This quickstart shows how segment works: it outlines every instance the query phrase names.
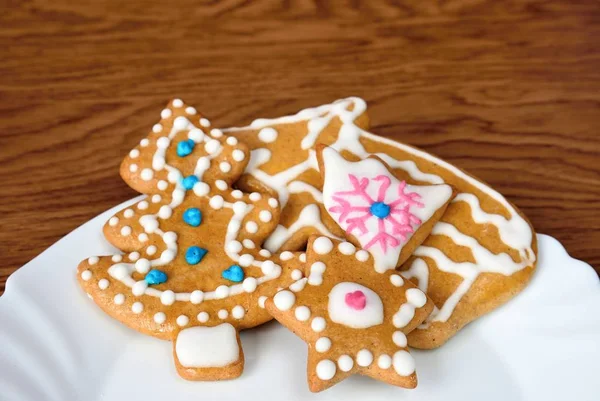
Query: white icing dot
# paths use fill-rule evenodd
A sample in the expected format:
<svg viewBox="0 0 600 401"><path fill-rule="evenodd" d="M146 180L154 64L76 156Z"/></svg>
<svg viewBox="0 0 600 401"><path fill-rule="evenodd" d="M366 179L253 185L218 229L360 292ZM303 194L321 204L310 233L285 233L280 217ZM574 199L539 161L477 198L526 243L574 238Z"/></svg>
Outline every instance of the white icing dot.
<svg viewBox="0 0 600 401"><path fill-rule="evenodd" d="M152 203L159 203L162 199L161 195L157 194L153 195L151 199Z"/></svg>
<svg viewBox="0 0 600 401"><path fill-rule="evenodd" d="M195 115L197 112L195 108L190 106L191 107L186 107L185 111L187 115L188 114L191 115Z"/></svg>
<svg viewBox="0 0 600 401"><path fill-rule="evenodd" d="M299 280L301 279L303 275L301 271L298 269L294 269L291 274L291 278L294 280Z"/></svg>
<svg viewBox="0 0 600 401"><path fill-rule="evenodd" d="M190 301L191 303L196 305L201 303L204 299L204 295L203 291L199 290L194 290L190 295Z"/></svg>
<svg viewBox="0 0 600 401"><path fill-rule="evenodd" d="M208 154L212 154L216 152L220 146L220 142L214 139L210 139L204 146L205 150Z"/></svg>
<svg viewBox="0 0 600 401"><path fill-rule="evenodd" d="M179 108L183 106L183 101L180 99L174 99L172 102L173 107Z"/></svg>
<svg viewBox="0 0 600 401"><path fill-rule="evenodd" d="M202 127L209 127L210 125L210 121L208 119L204 118L200 118L199 122Z"/></svg>
<svg viewBox="0 0 600 401"><path fill-rule="evenodd" d="M255 291L257 287L257 283L258 284L256 279L252 277L247 277L242 283L242 288L243 288L245 292L250 293Z"/></svg>
<svg viewBox="0 0 600 401"><path fill-rule="evenodd" d="M200 197L205 196L209 193L210 189L210 188L207 183L201 182L197 182L193 187L193 191L196 195Z"/></svg>
<svg viewBox="0 0 600 401"><path fill-rule="evenodd" d="M315 262L311 265L310 272L308 279L308 283L311 285L316 286L321 285L323 281L322 276L325 270L326 270L326 266L323 262L319 261Z"/></svg>
<svg viewBox="0 0 600 401"><path fill-rule="evenodd" d="M232 317L239 320L243 318L245 314L245 309L240 305L236 305L232 310Z"/></svg>
<svg viewBox="0 0 600 401"><path fill-rule="evenodd" d="M142 180L147 181L151 181L154 175L153 169L145 168L142 171L140 177L141 175Z"/></svg>
<svg viewBox="0 0 600 401"><path fill-rule="evenodd" d="M213 209L217 210L221 209L224 205L224 200L222 196L218 195L211 197L209 204Z"/></svg>
<svg viewBox="0 0 600 401"><path fill-rule="evenodd" d="M249 199L254 202L259 201L261 198L261 194L257 192L253 192L249 195Z"/></svg>
<svg viewBox="0 0 600 401"><path fill-rule="evenodd" d="M355 253L356 252L356 248L352 243L348 242L343 242L338 245L339 250L342 254L347 255L351 255Z"/></svg>
<svg viewBox="0 0 600 401"><path fill-rule="evenodd" d="M192 140L197 143L199 143L203 141L204 139L204 134L200 129L194 128L188 132L188 138Z"/></svg>
<svg viewBox="0 0 600 401"><path fill-rule="evenodd" d="M363 250L358 250L355 255L356 259L362 262L363 262L367 261L369 257L369 253L367 251Z"/></svg>
<svg viewBox="0 0 600 401"><path fill-rule="evenodd" d="M243 242L243 246L248 249L254 249L255 247L255 245L253 241L249 239L245 239L241 242Z"/></svg>
<svg viewBox="0 0 600 401"><path fill-rule="evenodd" d="M168 183L164 180L159 180L157 184L157 188L160 190L166 190L168 186Z"/></svg>
<svg viewBox="0 0 600 401"><path fill-rule="evenodd" d="M232 253L237 254L242 250L242 245L239 241L233 240L233 241L228 242L226 246L228 251Z"/></svg>
<svg viewBox="0 0 600 401"><path fill-rule="evenodd" d="M348 372L353 368L354 364L354 362L352 358L348 355L341 355L338 359L337 363L340 370L344 372Z"/></svg>
<svg viewBox="0 0 600 401"><path fill-rule="evenodd" d="M219 129L215 128L213 129L211 129L210 134L212 137L217 138L221 138L223 136L223 132Z"/></svg>
<svg viewBox="0 0 600 401"><path fill-rule="evenodd" d="M137 204L137 208L141 210L143 210L147 209L149 205L147 201L141 201L141 202Z"/></svg>
<svg viewBox="0 0 600 401"><path fill-rule="evenodd" d="M135 158L139 157L140 153L139 150L135 149L132 149L129 154L130 158Z"/></svg>
<svg viewBox="0 0 600 401"><path fill-rule="evenodd" d="M230 292L230 288L228 286L224 285L221 285L217 287L215 291L215 297L218 299L222 299L228 297Z"/></svg>
<svg viewBox="0 0 600 401"><path fill-rule="evenodd" d="M261 266L261 270L264 275L270 276L274 273L275 269L275 265L276 266L274 262L270 260L267 260L262 262Z"/></svg>
<svg viewBox="0 0 600 401"><path fill-rule="evenodd" d="M125 298L124 294L120 293L119 293L115 295L113 301L116 305L121 305L124 303L125 299Z"/></svg>
<svg viewBox="0 0 600 401"><path fill-rule="evenodd" d="M161 118L165 119L170 117L172 114L171 110L169 109L165 109L161 111Z"/></svg>
<svg viewBox="0 0 600 401"><path fill-rule="evenodd" d="M149 139L145 138L140 141L140 146L143 147L147 147L149 144Z"/></svg>
<svg viewBox="0 0 600 401"><path fill-rule="evenodd" d="M297 320L302 321L307 321L310 317L311 313L310 309L306 306L300 306L295 309L295 316Z"/></svg>
<svg viewBox="0 0 600 401"><path fill-rule="evenodd" d="M197 320L202 323L204 323L208 321L209 319L209 315L207 312L203 311L204 312L200 312L197 316Z"/></svg>
<svg viewBox="0 0 600 401"><path fill-rule="evenodd" d="M163 128L162 125L157 123L158 124L154 124L153 128L152 126L152 130L154 133L158 133L161 132Z"/></svg>
<svg viewBox="0 0 600 401"><path fill-rule="evenodd" d="M313 243L313 249L316 253L321 255L328 254L333 248L333 244L331 240L329 238L325 237L318 237Z"/></svg>
<svg viewBox="0 0 600 401"><path fill-rule="evenodd" d="M295 302L295 295L290 291L285 290L279 292L274 296L273 300L275 305L279 310L284 311L291 309Z"/></svg>
<svg viewBox="0 0 600 401"><path fill-rule="evenodd" d="M260 307L264 309L265 307L265 302L267 299L267 297L265 296L260 296L258 299L259 308Z"/></svg>
<svg viewBox="0 0 600 401"><path fill-rule="evenodd" d="M390 274L390 281L394 286L399 287L405 284L403 280L402 277L396 274L392 274L391 276Z"/></svg>
<svg viewBox="0 0 600 401"><path fill-rule="evenodd" d="M112 276L118 280L122 280L129 275L129 271L125 265L115 265L110 268L110 275Z"/></svg>
<svg viewBox="0 0 600 401"><path fill-rule="evenodd" d="M158 217L162 219L167 219L171 217L172 213L172 209L171 207L167 205L162 205L158 212Z"/></svg>
<svg viewBox="0 0 600 401"><path fill-rule="evenodd" d="M97 256L93 256L89 258L88 259L88 264L90 265L94 265L98 263L99 259Z"/></svg>
<svg viewBox="0 0 600 401"><path fill-rule="evenodd" d="M181 315L177 317L176 322L180 327L184 327L185 326L189 323L189 319L188 316L184 315Z"/></svg>
<svg viewBox="0 0 600 401"><path fill-rule="evenodd" d="M300 262L305 263L306 261L306 253L301 253L299 257Z"/></svg>
<svg viewBox="0 0 600 401"><path fill-rule="evenodd" d="M115 226L117 225L119 221L118 217L114 216L116 217L111 217L108 222L110 226Z"/></svg>
<svg viewBox="0 0 600 401"><path fill-rule="evenodd" d="M264 257L270 257L271 255L271 254L268 250L264 249L262 249L259 251L259 255L263 256Z"/></svg>
<svg viewBox="0 0 600 401"><path fill-rule="evenodd" d="M133 313L138 314L139 314L143 311L144 307L142 303L140 302L136 302L132 305L132 309Z"/></svg>
<svg viewBox="0 0 600 401"><path fill-rule="evenodd" d="M331 340L327 337L321 337L316 341L315 346L315 348L317 352L322 353L327 352L331 347Z"/></svg>
<svg viewBox="0 0 600 401"><path fill-rule="evenodd" d="M373 361L373 355L370 351L366 349L361 349L357 354L356 361L359 366L366 367L370 365Z"/></svg>
<svg viewBox="0 0 600 401"><path fill-rule="evenodd" d="M288 251L285 251L280 254L280 258L282 261L286 261L291 259L295 256L294 255L292 252Z"/></svg>
<svg viewBox="0 0 600 401"><path fill-rule="evenodd" d="M256 233L258 230L258 226L256 222L252 221L248 221L245 226L247 232L250 233Z"/></svg>
<svg viewBox="0 0 600 401"><path fill-rule="evenodd" d="M311 321L311 326L312 330L318 333L318 332L322 332L326 327L326 320L322 317L316 317Z"/></svg>
<svg viewBox="0 0 600 401"><path fill-rule="evenodd" d="M403 348L407 346L407 338L405 334L403 332L399 331L395 331L392 336L393 342L398 346Z"/></svg>
<svg viewBox="0 0 600 401"><path fill-rule="evenodd" d="M149 238L147 234L146 233L142 233L138 235L138 240L141 242L145 242L149 240Z"/></svg>
<svg viewBox="0 0 600 401"><path fill-rule="evenodd" d="M172 305L175 301L175 296L174 292L170 290L166 290L161 294L160 299L162 304L165 305Z"/></svg>
<svg viewBox="0 0 600 401"><path fill-rule="evenodd" d="M267 222L271 221L272 217L272 213L266 210L264 210L259 213L259 219L263 222Z"/></svg>
<svg viewBox="0 0 600 401"><path fill-rule="evenodd" d="M244 254L240 256L238 261L239 265L243 267L247 267L251 265L254 260L254 258L252 255L248 254Z"/></svg>
<svg viewBox="0 0 600 401"><path fill-rule="evenodd" d="M379 356L378 361L378 367L382 369L388 369L391 367L392 363L392 359L389 355L385 354L383 354Z"/></svg>
<svg viewBox="0 0 600 401"><path fill-rule="evenodd" d="M129 218L133 217L134 213L135 212L131 209L129 208L125 210L123 214L125 218Z"/></svg>
<svg viewBox="0 0 600 401"><path fill-rule="evenodd" d="M140 258L140 253L138 252L133 252L129 254L128 257L130 260L135 262L136 261Z"/></svg>
<svg viewBox="0 0 600 401"><path fill-rule="evenodd" d="M223 191L227 190L228 186L228 185L225 181L221 180L217 180L215 181L215 185L219 190Z"/></svg>
<svg viewBox="0 0 600 401"><path fill-rule="evenodd" d="M129 171L133 173L135 173L138 169L138 165L134 163L129 166Z"/></svg>
<svg viewBox="0 0 600 401"><path fill-rule="evenodd" d="M228 316L229 315L227 310L223 309L222 309L218 311L218 317L223 320L227 318Z"/></svg>
<svg viewBox="0 0 600 401"><path fill-rule="evenodd" d="M427 298L424 293L420 290L416 288L411 288L406 291L406 297L408 302L418 308L422 307L426 304L427 300Z"/></svg>
<svg viewBox="0 0 600 401"><path fill-rule="evenodd" d="M121 262L122 260L122 255L120 255L116 254L118 255L113 255L111 259L114 262Z"/></svg>
<svg viewBox="0 0 600 401"><path fill-rule="evenodd" d="M242 151L238 149L237 149L232 152L232 156L234 160L240 162L244 160L245 158L245 153Z"/></svg>
<svg viewBox="0 0 600 401"><path fill-rule="evenodd" d="M123 236L127 236L131 234L132 230L130 226L123 226L120 231L120 234Z"/></svg>
<svg viewBox="0 0 600 401"><path fill-rule="evenodd" d="M175 232L171 231L164 233L163 238L164 242L168 244L172 244L176 242L177 238L177 234Z"/></svg>
<svg viewBox="0 0 600 401"><path fill-rule="evenodd" d="M401 376L409 376L414 373L415 369L415 362L413 357L405 350L402 350L395 353L393 357L393 365L396 372Z"/></svg>
<svg viewBox="0 0 600 401"><path fill-rule="evenodd" d="M141 258L136 261L134 267L135 265L135 270L139 273L144 274L148 272L151 266L151 264L149 260L145 258Z"/></svg>
<svg viewBox="0 0 600 401"><path fill-rule="evenodd" d="M231 167L230 163L226 162L221 162L219 165L220 170L225 173L227 173L231 171Z"/></svg>
<svg viewBox="0 0 600 401"><path fill-rule="evenodd" d="M278 200L274 198L270 198L268 201L269 206L273 208L274 208L278 207L279 203Z"/></svg>
<svg viewBox="0 0 600 401"><path fill-rule="evenodd" d="M154 318L155 323L159 324L163 324L166 320L166 316L165 313L161 312L159 312L155 314L153 318Z"/></svg>
<svg viewBox="0 0 600 401"><path fill-rule="evenodd" d="M260 130L258 134L258 138L263 142L268 143L274 142L277 138L278 133L274 128L268 127Z"/></svg>
<svg viewBox="0 0 600 401"><path fill-rule="evenodd" d="M302 278L295 282L290 285L289 288L291 290L294 292L299 292L303 290L306 284L308 279L306 278Z"/></svg>
<svg viewBox="0 0 600 401"><path fill-rule="evenodd" d="M154 255L157 251L157 247L153 245L149 245L146 250L146 254L150 256Z"/></svg>
<svg viewBox="0 0 600 401"><path fill-rule="evenodd" d="M132 287L132 291L133 295L138 296L142 296L145 292L148 286L147 282L144 280L140 280L135 283Z"/></svg>
<svg viewBox="0 0 600 401"><path fill-rule="evenodd" d="M81 278L85 281L89 281L92 277L92 274L90 270L84 270L81 274Z"/></svg>
<svg viewBox="0 0 600 401"><path fill-rule="evenodd" d="M239 190L235 190L231 192L232 197L234 197L236 199L241 199L243 197L243 193ZM245 205L244 203L244 209L243 209L245 212Z"/></svg>
<svg viewBox="0 0 600 401"><path fill-rule="evenodd" d="M316 369L316 373L318 378L322 380L328 380L332 379L335 375L336 371L336 364L330 360L322 360L317 364Z"/></svg>

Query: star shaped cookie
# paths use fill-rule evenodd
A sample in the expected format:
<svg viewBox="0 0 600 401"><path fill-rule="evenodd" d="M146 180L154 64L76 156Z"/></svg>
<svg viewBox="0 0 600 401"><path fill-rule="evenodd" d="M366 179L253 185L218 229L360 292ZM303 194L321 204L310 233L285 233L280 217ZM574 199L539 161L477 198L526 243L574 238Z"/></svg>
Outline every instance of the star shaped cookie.
<svg viewBox="0 0 600 401"><path fill-rule="evenodd" d="M433 302L421 291L394 271L379 273L375 270L373 257L366 250L358 250L353 244L316 236L310 239L308 244L305 271L306 277L299 280L266 301L265 306L274 318L308 343L309 350L307 367L309 388L314 392L325 390L353 374L362 374L393 385L413 389L417 384L414 360L407 350L407 334L424 321L433 309Z"/></svg>

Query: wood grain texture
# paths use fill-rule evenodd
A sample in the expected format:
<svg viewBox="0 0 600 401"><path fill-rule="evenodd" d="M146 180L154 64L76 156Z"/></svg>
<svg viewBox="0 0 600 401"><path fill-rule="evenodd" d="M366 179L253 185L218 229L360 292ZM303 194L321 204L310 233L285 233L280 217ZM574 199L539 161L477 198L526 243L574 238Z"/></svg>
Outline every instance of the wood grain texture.
<svg viewBox="0 0 600 401"><path fill-rule="evenodd" d="M161 1L150 5L138 0L124 2L27 1L0 0L0 222L0 293L9 274L73 229L107 209L135 195L117 175L121 158L148 132L167 100L178 96L208 115L216 126L240 125L260 116L278 116L354 94L367 99L374 132L421 147L465 169L491 184L525 212L538 231L559 238L572 256L587 261L600 272L600 8L596 1L495 1L491 0L401 1L241 1L178 1L175 7Z"/></svg>

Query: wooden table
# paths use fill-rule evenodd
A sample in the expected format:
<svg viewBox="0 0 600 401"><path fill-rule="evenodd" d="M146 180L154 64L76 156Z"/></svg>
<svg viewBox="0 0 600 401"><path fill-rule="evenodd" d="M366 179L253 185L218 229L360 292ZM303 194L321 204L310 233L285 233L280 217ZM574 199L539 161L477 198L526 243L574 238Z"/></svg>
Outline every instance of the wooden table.
<svg viewBox="0 0 600 401"><path fill-rule="evenodd" d="M67 233L108 208L136 195L117 175L121 158L148 132L168 98L179 97L196 106L218 126L241 125L257 117L282 115L353 94L367 99L374 132L418 146L464 168L491 184L526 213L538 231L558 238L573 256L589 262L600 272L600 8L596 1L495 1L491 0L347 1L179 1L176 7L157 1L154 6L143 6L141 1L113 2L76 2L64 0L4 1L0 3L0 224L0 293L7 276Z"/></svg>

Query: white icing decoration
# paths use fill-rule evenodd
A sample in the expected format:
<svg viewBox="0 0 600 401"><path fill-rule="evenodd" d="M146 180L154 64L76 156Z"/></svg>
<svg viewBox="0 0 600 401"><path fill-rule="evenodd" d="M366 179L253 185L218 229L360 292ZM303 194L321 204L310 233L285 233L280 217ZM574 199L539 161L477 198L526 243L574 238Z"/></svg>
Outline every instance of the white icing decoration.
<svg viewBox="0 0 600 401"><path fill-rule="evenodd" d="M157 194L153 195L151 199L152 203L159 203L162 199L161 195Z"/></svg>
<svg viewBox="0 0 600 401"><path fill-rule="evenodd" d="M295 316L297 320L302 321L307 321L310 317L311 313L310 309L306 306L297 306L295 310Z"/></svg>
<svg viewBox="0 0 600 401"><path fill-rule="evenodd" d="M255 245L253 241L249 239L244 239L242 242L244 247L248 249L254 249L255 247Z"/></svg>
<svg viewBox="0 0 600 401"><path fill-rule="evenodd" d="M301 253L299 257L300 262L305 263L306 261L306 253Z"/></svg>
<svg viewBox="0 0 600 401"><path fill-rule="evenodd" d="M203 311L204 312L200 312L197 316L197 320L202 323L204 323L208 321L209 319L209 315L207 312Z"/></svg>
<svg viewBox="0 0 600 401"><path fill-rule="evenodd" d="M226 143L231 146L234 146L238 144L238 139L232 136L231 136L226 139Z"/></svg>
<svg viewBox="0 0 600 401"><path fill-rule="evenodd" d="M384 369L389 369L392 365L392 359L389 355L385 354L383 354L379 356L378 361L377 363L379 368Z"/></svg>
<svg viewBox="0 0 600 401"><path fill-rule="evenodd" d="M236 305L232 310L232 317L239 320L243 318L245 314L245 309L240 305Z"/></svg>
<svg viewBox="0 0 600 401"><path fill-rule="evenodd" d="M280 254L280 258L282 261L286 261L291 259L295 256L294 255L292 252L288 251L285 251Z"/></svg>
<svg viewBox="0 0 600 401"><path fill-rule="evenodd" d="M322 317L314 317L311 323L311 326L312 330L318 333L318 332L322 332L326 327L326 320Z"/></svg>
<svg viewBox="0 0 600 401"><path fill-rule="evenodd" d="M403 332L399 331L395 331L393 334L392 338L394 343L398 346L403 348L407 346L407 338L405 334Z"/></svg>
<svg viewBox="0 0 600 401"><path fill-rule="evenodd" d="M167 182L163 180L159 180L157 183L157 188L162 191L166 190L168 188L168 184Z"/></svg>
<svg viewBox="0 0 600 401"><path fill-rule="evenodd" d="M299 280L301 279L303 275L301 271L298 269L294 269L291 274L291 278L294 280Z"/></svg>
<svg viewBox="0 0 600 401"><path fill-rule="evenodd" d="M138 252L133 252L129 254L128 257L130 260L135 262L136 261L140 258L140 253Z"/></svg>
<svg viewBox="0 0 600 401"><path fill-rule="evenodd" d="M165 119L170 117L172 114L171 110L169 109L165 109L161 111L161 118Z"/></svg>
<svg viewBox="0 0 600 401"><path fill-rule="evenodd" d="M262 249L259 251L259 255L260 255L266 258L271 257L271 253L267 250L266 249Z"/></svg>
<svg viewBox="0 0 600 401"><path fill-rule="evenodd" d="M142 170L140 176L142 180L146 181L150 181L154 177L154 173L152 169L146 168Z"/></svg>
<svg viewBox="0 0 600 401"><path fill-rule="evenodd" d="M320 353L323 353L328 351L331 347L331 340L327 337L321 337L316 341L315 346L315 350Z"/></svg>
<svg viewBox="0 0 600 401"><path fill-rule="evenodd" d="M259 214L259 219L263 222L267 222L271 221L272 217L272 213L266 210L262 210Z"/></svg>
<svg viewBox="0 0 600 401"><path fill-rule="evenodd" d="M174 292L170 290L166 290L165 292L164 290L160 296L161 303L168 306L173 304L175 301L175 294Z"/></svg>
<svg viewBox="0 0 600 401"><path fill-rule="evenodd" d="M140 146L143 147L147 147L149 144L149 139L145 138L140 141Z"/></svg>
<svg viewBox="0 0 600 401"><path fill-rule="evenodd" d="M335 375L336 371L336 364L330 360L322 360L317 364L316 369L316 373L318 378L322 380L328 380L332 379Z"/></svg>
<svg viewBox="0 0 600 401"><path fill-rule="evenodd" d="M115 295L113 300L114 304L118 305L122 305L124 303L125 299L125 298L124 294L120 293L119 293Z"/></svg>
<svg viewBox="0 0 600 401"><path fill-rule="evenodd" d="M132 149L129 154L130 158L135 158L139 157L140 153L138 149Z"/></svg>
<svg viewBox="0 0 600 401"><path fill-rule="evenodd" d="M267 143L271 143L275 141L277 139L278 133L274 128L268 127L260 130L258 134L258 138L263 142Z"/></svg>
<svg viewBox="0 0 600 401"><path fill-rule="evenodd" d="M92 274L90 270L84 270L81 274L81 278L85 281L89 281L92 277Z"/></svg>
<svg viewBox="0 0 600 401"><path fill-rule="evenodd" d="M118 217L115 216L110 218L108 224L111 226L115 226L117 225L119 221Z"/></svg>
<svg viewBox="0 0 600 401"><path fill-rule="evenodd" d="M240 162L244 160L245 159L245 155L244 152L238 149L234 149L232 153L232 158L236 161Z"/></svg>
<svg viewBox="0 0 600 401"><path fill-rule="evenodd" d="M174 99L172 102L173 107L179 108L183 106L183 101L180 99Z"/></svg>
<svg viewBox="0 0 600 401"><path fill-rule="evenodd" d="M239 347L235 328L230 323L224 323L213 327L192 327L180 331L176 339L175 346L175 353L180 364L185 367L192 368L207 368L224 367L238 361L240 356L239 353Z"/></svg>
<svg viewBox="0 0 600 401"><path fill-rule="evenodd" d="M289 286L289 289L294 292L299 292L303 290L306 284L308 279L307 278L303 278L295 282Z"/></svg>
<svg viewBox="0 0 600 401"><path fill-rule="evenodd" d="M352 255L356 252L356 248L352 243L348 242L343 242L338 245L339 250L342 254L347 255Z"/></svg>
<svg viewBox="0 0 600 401"><path fill-rule="evenodd" d="M248 221L245 227L247 232L250 233L254 234L255 233L258 231L258 227L257 223L252 221Z"/></svg>
<svg viewBox="0 0 600 401"><path fill-rule="evenodd" d="M278 292L273 299L274 304L279 310L284 311L291 309L295 302L295 295L289 291L286 290Z"/></svg>
<svg viewBox="0 0 600 401"><path fill-rule="evenodd" d="M404 281L401 276L396 274L392 274L391 276L390 274L390 281L394 286L399 287L403 286L404 285Z"/></svg>
<svg viewBox="0 0 600 401"><path fill-rule="evenodd" d="M320 237L313 241L313 249L317 254L324 255L330 253L333 248L333 244L331 240L329 238L325 237Z"/></svg>
<svg viewBox="0 0 600 401"><path fill-rule="evenodd" d="M138 165L134 163L129 166L129 171L133 173L135 173L138 169Z"/></svg>
<svg viewBox="0 0 600 401"><path fill-rule="evenodd" d="M277 208L279 206L279 202L274 198L269 198L268 202L269 206L273 208Z"/></svg>
<svg viewBox="0 0 600 401"><path fill-rule="evenodd" d="M265 307L265 302L267 299L267 297L265 296L260 296L258 299L259 308L260 307L264 309Z"/></svg>
<svg viewBox="0 0 600 401"><path fill-rule="evenodd" d="M163 324L166 320L166 314L162 312L157 312L159 313L154 314L153 318L156 324Z"/></svg>
<svg viewBox="0 0 600 401"><path fill-rule="evenodd" d="M204 295L203 291L199 290L194 290L190 295L190 302L195 305L202 303L204 299Z"/></svg>
<svg viewBox="0 0 600 401"><path fill-rule="evenodd" d="M423 292L415 288L411 288L406 290L405 294L406 296L407 302L401 305L397 313L394 314L393 318L393 322L394 326L398 328L402 328L408 325L413 318L415 314L415 309L422 307L426 304L427 298Z"/></svg>
<svg viewBox="0 0 600 401"><path fill-rule="evenodd" d="M401 350L396 352L393 356L393 366L397 374L401 376L408 376L412 375L415 371L415 362L413 357L405 350Z"/></svg>
<svg viewBox="0 0 600 401"><path fill-rule="evenodd" d="M130 218L133 217L134 213L134 211L132 209L128 208L123 212L123 216L126 218Z"/></svg>
<svg viewBox="0 0 600 401"><path fill-rule="evenodd" d="M154 133L158 133L161 132L163 128L162 125L157 123L158 124L154 124L153 128L152 126L152 130Z"/></svg>
<svg viewBox="0 0 600 401"><path fill-rule="evenodd" d="M231 192L232 197L236 199L241 199L243 197L243 193L239 190L235 190Z"/></svg>
<svg viewBox="0 0 600 401"><path fill-rule="evenodd" d="M90 265L94 265L98 263L99 262L99 258L97 256L93 256L88 258L88 264Z"/></svg>
<svg viewBox="0 0 600 401"><path fill-rule="evenodd" d="M220 170L225 173L227 173L231 171L231 164L227 162L221 162L219 165Z"/></svg>
<svg viewBox="0 0 600 401"><path fill-rule="evenodd" d="M373 355L369 350L365 349L361 349L357 354L356 361L359 366L365 367L370 366L373 361Z"/></svg>
<svg viewBox="0 0 600 401"><path fill-rule="evenodd" d="M142 312L144 308L143 304L140 302L135 302L134 304L133 302L132 309L131 307L133 313L138 314L142 313Z"/></svg>
<svg viewBox="0 0 600 401"><path fill-rule="evenodd" d="M215 138L219 138L223 136L223 132L219 129L216 128L212 129L211 128L210 134Z"/></svg>
<svg viewBox="0 0 600 401"><path fill-rule="evenodd" d="M383 304L379 295L372 290L360 284L349 282L340 282L333 287L329 293L328 298L328 311L329 317L333 322L357 329L375 326L383 323L384 313ZM361 291L365 297L366 303L363 309L359 310L353 308L346 303L346 295L357 291Z"/></svg>
<svg viewBox="0 0 600 401"><path fill-rule="evenodd" d="M215 185L219 190L223 191L227 190L228 186L226 182L222 180L217 180L215 181Z"/></svg>
<svg viewBox="0 0 600 401"><path fill-rule="evenodd" d="M348 372L353 368L354 364L353 358L349 356L344 354L339 357L337 363L340 370L344 372Z"/></svg>
<svg viewBox="0 0 600 401"><path fill-rule="evenodd" d="M188 114L191 115L195 115L197 112L195 108L190 106L191 107L186 107L185 111L187 115Z"/></svg>
<svg viewBox="0 0 600 401"><path fill-rule="evenodd" d="M189 319L188 317L184 315L181 315L177 317L176 322L180 327L184 327L185 326L189 323Z"/></svg>
<svg viewBox="0 0 600 401"><path fill-rule="evenodd" d="M199 121L200 125L203 127L208 127L210 126L210 122L209 120L205 118L201 118Z"/></svg>
<svg viewBox="0 0 600 401"><path fill-rule="evenodd" d="M223 309L222 309L218 311L217 315L219 318L219 319L223 320L227 318L229 314L227 310Z"/></svg>
<svg viewBox="0 0 600 401"><path fill-rule="evenodd" d="M113 255L111 259L114 262L120 262L122 259L122 255L120 255L116 254L118 255Z"/></svg>
<svg viewBox="0 0 600 401"><path fill-rule="evenodd" d="M362 262L364 262L368 260L369 258L369 254L367 251L363 250L358 250L355 255L356 259Z"/></svg>
<svg viewBox="0 0 600 401"><path fill-rule="evenodd" d="M142 280L138 281L133 285L132 290L133 295L138 296L142 296L148 286L147 282L145 280Z"/></svg>
<svg viewBox="0 0 600 401"><path fill-rule="evenodd" d="M157 247L153 245L149 245L146 250L146 254L150 256L154 255L157 251Z"/></svg>
<svg viewBox="0 0 600 401"><path fill-rule="evenodd" d="M321 285L323 280L322 276L326 269L326 265L323 262L319 261L315 262L311 265L310 272L308 279L308 284L315 286Z"/></svg>
<svg viewBox="0 0 600 401"><path fill-rule="evenodd" d="M108 288L109 286L109 281L106 279L100 279L98 283L98 287L102 290L104 290Z"/></svg>
<svg viewBox="0 0 600 401"><path fill-rule="evenodd" d="M242 283L242 286L245 292L250 293L254 292L256 290L257 286L257 282L256 278L252 277L246 277Z"/></svg>

